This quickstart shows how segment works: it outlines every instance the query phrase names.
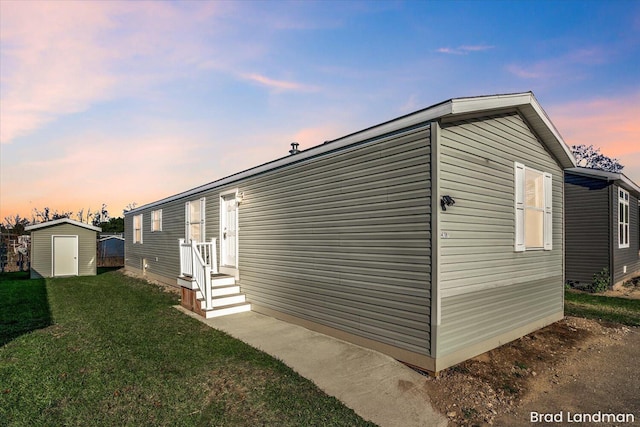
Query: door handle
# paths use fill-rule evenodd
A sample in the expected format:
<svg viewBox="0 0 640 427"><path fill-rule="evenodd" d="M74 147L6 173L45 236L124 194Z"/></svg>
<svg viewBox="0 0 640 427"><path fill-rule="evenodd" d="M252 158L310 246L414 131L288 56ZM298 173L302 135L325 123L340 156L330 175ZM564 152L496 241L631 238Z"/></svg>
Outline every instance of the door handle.
<svg viewBox="0 0 640 427"><path fill-rule="evenodd" d="M223 232L223 239L226 239L227 234L226 229L225 227L225 230Z"/></svg>

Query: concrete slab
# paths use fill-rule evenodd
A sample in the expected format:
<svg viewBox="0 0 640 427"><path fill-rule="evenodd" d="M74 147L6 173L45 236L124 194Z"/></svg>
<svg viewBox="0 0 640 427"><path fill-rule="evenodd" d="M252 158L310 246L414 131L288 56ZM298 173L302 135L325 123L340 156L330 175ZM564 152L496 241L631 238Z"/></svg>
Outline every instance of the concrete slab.
<svg viewBox="0 0 640 427"><path fill-rule="evenodd" d="M416 372L386 355L312 331L308 329L253 312L242 313L211 319L205 319L177 305L178 310L201 321L277 358L300 374L313 382L326 393L337 398L363 418L382 427L393 426L410 427L447 426L447 419L432 408L429 397L424 386L426 379Z"/></svg>

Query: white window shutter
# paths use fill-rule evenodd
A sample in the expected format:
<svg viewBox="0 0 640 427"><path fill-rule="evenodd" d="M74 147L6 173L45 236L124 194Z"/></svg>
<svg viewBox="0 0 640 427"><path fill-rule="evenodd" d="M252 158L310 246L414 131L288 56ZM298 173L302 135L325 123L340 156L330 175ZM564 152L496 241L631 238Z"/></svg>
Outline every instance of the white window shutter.
<svg viewBox="0 0 640 427"><path fill-rule="evenodd" d="M517 252L525 251L524 221L525 209L525 168L523 164L515 162L514 172L515 190L515 239L514 250Z"/></svg>
<svg viewBox="0 0 640 427"><path fill-rule="evenodd" d="M545 201L544 210L544 250L552 250L553 219L552 208L552 175L549 173L544 173L544 203Z"/></svg>
<svg viewBox="0 0 640 427"><path fill-rule="evenodd" d="M200 242L204 242L206 238L205 227L205 216L206 200L204 197L200 199L200 221L201 225L200 230Z"/></svg>
<svg viewBox="0 0 640 427"><path fill-rule="evenodd" d="M190 241L190 202L186 202L185 205L185 241L188 242Z"/></svg>

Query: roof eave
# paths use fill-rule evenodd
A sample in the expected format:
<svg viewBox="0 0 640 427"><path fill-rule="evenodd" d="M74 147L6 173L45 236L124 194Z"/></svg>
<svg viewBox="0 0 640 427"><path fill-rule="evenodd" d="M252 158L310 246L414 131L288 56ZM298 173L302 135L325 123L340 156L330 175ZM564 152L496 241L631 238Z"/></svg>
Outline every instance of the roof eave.
<svg viewBox="0 0 640 427"><path fill-rule="evenodd" d="M623 184L623 187L640 195L640 186L622 173L612 172L589 168L579 167L566 169L566 172L578 175L605 180L619 184Z"/></svg>
<svg viewBox="0 0 640 427"><path fill-rule="evenodd" d="M545 145L561 164L563 168L576 167L576 161L570 149L535 97L532 92L527 92L484 97L461 98L453 100L452 115L459 115L473 113L479 114L494 111L512 109L519 111Z"/></svg>
<svg viewBox="0 0 640 427"><path fill-rule="evenodd" d="M25 231L31 231L39 229L53 226L61 224L66 223L88 229L94 231L101 232L102 230L101 228L88 224L77 221L67 218L63 218L54 220L32 225L25 227Z"/></svg>
<svg viewBox="0 0 640 427"><path fill-rule="evenodd" d="M350 144L384 135L398 130L440 119L466 115L471 113L484 114L489 114L493 111L516 110L522 114L538 136L549 150L556 158L563 168L576 167L575 159L570 150L534 96L532 92L451 99L412 113L310 148L293 155L287 156L192 189L142 206L125 212L124 216L134 214L164 203L197 194L203 191L229 184L239 180L293 163L300 162L328 151L331 151Z"/></svg>

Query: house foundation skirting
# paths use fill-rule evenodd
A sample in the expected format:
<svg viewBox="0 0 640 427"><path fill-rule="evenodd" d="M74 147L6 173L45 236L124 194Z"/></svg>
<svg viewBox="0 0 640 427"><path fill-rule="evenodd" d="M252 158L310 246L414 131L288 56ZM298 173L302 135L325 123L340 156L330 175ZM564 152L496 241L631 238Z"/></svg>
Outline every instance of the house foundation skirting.
<svg viewBox="0 0 640 427"><path fill-rule="evenodd" d="M252 303L252 311L307 328L314 331L380 352L402 362L433 374L517 339L530 333L560 320L564 317L564 313L560 312L532 322L510 331L451 353L434 358L427 355L414 352L353 334L258 305ZM202 316L203 312L198 305L194 291L178 286L175 279L171 280L163 276L157 275L148 271L143 275L143 271L126 265L125 270L145 279L159 282L181 290L181 306Z"/></svg>
<svg viewBox="0 0 640 427"><path fill-rule="evenodd" d="M515 340L564 318L564 312L559 312L554 314L527 324L516 329L510 330L502 334L464 348L449 354L444 355L436 358L436 370L440 371L486 352Z"/></svg>
<svg viewBox="0 0 640 427"><path fill-rule="evenodd" d="M440 371L510 342L562 319L564 314L560 312L535 321L521 327L455 352L436 358L406 350L339 330L264 307L253 304L252 311L267 315L336 338L380 352L409 365L420 369L434 375Z"/></svg>
<svg viewBox="0 0 640 427"><path fill-rule="evenodd" d="M167 286L173 287L178 290L182 288L177 284L176 277L170 278L161 275L155 274L149 271L144 272L140 269L126 265L124 268L126 272L137 276L151 282L157 282Z"/></svg>
<svg viewBox="0 0 640 427"><path fill-rule="evenodd" d="M419 368L426 371L435 372L435 360L429 356L406 350L390 345L356 335L334 328L303 319L258 305L252 303L252 311L307 328L314 331L380 352L405 363Z"/></svg>

